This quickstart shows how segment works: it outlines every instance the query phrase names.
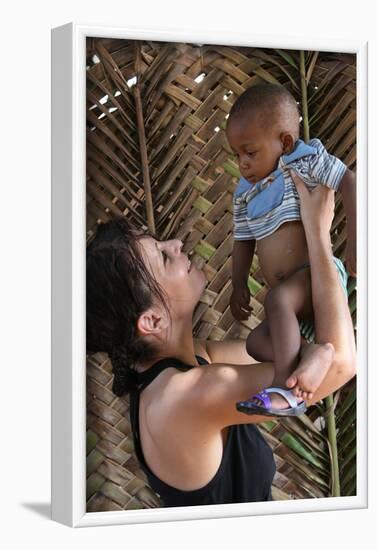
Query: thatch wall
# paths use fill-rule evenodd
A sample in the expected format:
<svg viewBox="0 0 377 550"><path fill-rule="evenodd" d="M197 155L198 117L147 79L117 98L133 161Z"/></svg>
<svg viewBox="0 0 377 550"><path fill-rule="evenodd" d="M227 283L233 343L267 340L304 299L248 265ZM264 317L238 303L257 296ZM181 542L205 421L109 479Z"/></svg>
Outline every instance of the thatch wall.
<svg viewBox="0 0 377 550"><path fill-rule="evenodd" d="M264 81L282 83L295 95L303 114L303 138L319 137L330 152L342 159L352 170L356 167L356 63L354 55L318 52L305 52L206 45L180 44L89 38L87 46L87 236L90 241L98 223L108 222L114 215L124 215L138 227L150 227L161 238L176 236L184 241L184 249L206 272L208 284L195 313L194 326L196 336L210 339L245 338L263 317L263 302L267 290L255 257L250 281L253 311L248 322L237 323L230 313L232 229L232 196L239 174L224 133L226 118L235 99L248 87ZM276 422L266 422L261 429L274 452L278 470L274 483L274 498L279 499L319 497L334 494L334 444L327 435L327 418L335 418L338 430L337 441L342 495L356 494L355 381L335 396L335 406L329 408L331 400L313 408L303 417ZM128 412L128 398L115 398L111 391L111 364L105 353L88 356L87 381L87 438L87 511L115 510L159 506L159 500L147 485L134 455ZM332 234L335 255L343 257L346 237L343 206L338 196ZM356 306L355 280L351 280L349 286L349 304L355 322Z"/></svg>

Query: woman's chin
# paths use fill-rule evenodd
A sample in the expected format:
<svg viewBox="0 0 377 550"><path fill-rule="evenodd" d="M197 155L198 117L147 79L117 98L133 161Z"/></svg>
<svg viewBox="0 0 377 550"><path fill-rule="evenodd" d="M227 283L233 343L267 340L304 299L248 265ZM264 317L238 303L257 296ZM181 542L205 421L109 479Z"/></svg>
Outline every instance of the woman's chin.
<svg viewBox="0 0 377 550"><path fill-rule="evenodd" d="M200 271L198 268L198 274L200 275L201 279L201 291L200 295L203 292L207 284L207 278L204 271L201 269Z"/></svg>
<svg viewBox="0 0 377 550"><path fill-rule="evenodd" d="M195 293L198 301L199 301L208 281L205 273L202 268L197 267L194 263L192 263L189 274L190 274L191 281L195 289Z"/></svg>
<svg viewBox="0 0 377 550"><path fill-rule="evenodd" d="M190 273L194 273L199 275L204 282L205 283L207 283L207 279L205 273L203 269L198 267L197 267L193 262L190 271Z"/></svg>

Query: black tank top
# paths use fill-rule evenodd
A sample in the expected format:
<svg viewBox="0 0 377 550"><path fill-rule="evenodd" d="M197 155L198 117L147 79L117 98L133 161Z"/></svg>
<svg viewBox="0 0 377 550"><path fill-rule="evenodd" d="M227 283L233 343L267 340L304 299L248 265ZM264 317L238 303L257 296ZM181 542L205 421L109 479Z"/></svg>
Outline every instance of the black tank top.
<svg viewBox="0 0 377 550"><path fill-rule="evenodd" d="M182 363L179 359L168 359L160 360L147 370L138 374L138 389L130 393L130 416L136 455L152 489L160 496L164 506L168 507L249 502L255 502L271 500L271 485L276 469L272 452L256 426L251 424L234 425L229 428L221 462L216 474L205 486L196 490L186 491L175 488L162 481L150 470L145 461L140 442L139 425L139 399L140 393L146 387L166 368L172 367L181 371L185 371L196 367ZM209 364L203 358L197 357L199 364Z"/></svg>

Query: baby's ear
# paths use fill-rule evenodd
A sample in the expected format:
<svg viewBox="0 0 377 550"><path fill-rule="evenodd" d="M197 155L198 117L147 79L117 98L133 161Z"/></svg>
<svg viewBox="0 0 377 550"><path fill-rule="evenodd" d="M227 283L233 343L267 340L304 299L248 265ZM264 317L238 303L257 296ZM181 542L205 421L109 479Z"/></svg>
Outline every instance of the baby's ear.
<svg viewBox="0 0 377 550"><path fill-rule="evenodd" d="M294 147L295 141L292 134L289 132L282 132L280 135L283 151L284 154L288 154L292 151Z"/></svg>

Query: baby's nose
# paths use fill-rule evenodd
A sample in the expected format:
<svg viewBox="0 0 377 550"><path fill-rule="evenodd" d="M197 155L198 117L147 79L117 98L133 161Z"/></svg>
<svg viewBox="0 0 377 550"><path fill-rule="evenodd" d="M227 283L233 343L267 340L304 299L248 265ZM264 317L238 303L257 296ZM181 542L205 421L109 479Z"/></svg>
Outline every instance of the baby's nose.
<svg viewBox="0 0 377 550"><path fill-rule="evenodd" d="M241 157L239 161L240 170L241 169L247 169L249 165L248 160L247 158L243 157Z"/></svg>

